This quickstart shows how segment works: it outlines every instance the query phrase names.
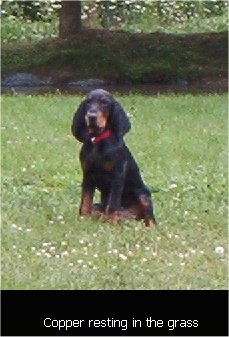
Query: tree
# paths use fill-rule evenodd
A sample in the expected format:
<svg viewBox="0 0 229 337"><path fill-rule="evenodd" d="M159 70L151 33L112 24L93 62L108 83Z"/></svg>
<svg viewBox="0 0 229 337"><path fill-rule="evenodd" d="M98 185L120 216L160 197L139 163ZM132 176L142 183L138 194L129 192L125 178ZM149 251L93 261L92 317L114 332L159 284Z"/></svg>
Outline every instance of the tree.
<svg viewBox="0 0 229 337"><path fill-rule="evenodd" d="M70 1L63 0L61 3L60 23L59 30L59 36L62 38L66 38L77 33L81 31L82 24L81 21L81 1Z"/></svg>

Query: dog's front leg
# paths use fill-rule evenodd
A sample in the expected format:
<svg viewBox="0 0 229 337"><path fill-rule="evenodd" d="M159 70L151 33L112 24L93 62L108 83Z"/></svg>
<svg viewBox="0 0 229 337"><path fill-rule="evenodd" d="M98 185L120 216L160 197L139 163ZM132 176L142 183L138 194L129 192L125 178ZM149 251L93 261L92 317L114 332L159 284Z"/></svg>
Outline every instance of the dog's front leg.
<svg viewBox="0 0 229 337"><path fill-rule="evenodd" d="M93 199L95 191L95 187L92 181L86 176L84 176L82 186L82 190L81 201L80 210L79 212L81 216L90 215L92 211L93 201Z"/></svg>
<svg viewBox="0 0 229 337"><path fill-rule="evenodd" d="M125 176L124 172L117 172L115 175L111 185L111 189L109 195L108 201L105 209L105 213L110 220L114 223L117 223L120 219L119 212L121 208L121 202L124 185Z"/></svg>

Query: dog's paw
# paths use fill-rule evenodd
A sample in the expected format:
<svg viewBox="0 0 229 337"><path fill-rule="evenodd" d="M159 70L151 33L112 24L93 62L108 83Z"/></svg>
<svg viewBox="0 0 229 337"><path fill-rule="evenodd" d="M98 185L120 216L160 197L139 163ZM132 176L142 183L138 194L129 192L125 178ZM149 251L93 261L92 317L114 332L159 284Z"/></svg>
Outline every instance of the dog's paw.
<svg viewBox="0 0 229 337"><path fill-rule="evenodd" d="M122 220L122 218L119 211L117 211L107 214L104 215L105 220L106 220L111 223L111 224L116 225Z"/></svg>
<svg viewBox="0 0 229 337"><path fill-rule="evenodd" d="M146 219L145 222L146 226L150 228L156 228L157 226L157 224L155 220L151 219Z"/></svg>

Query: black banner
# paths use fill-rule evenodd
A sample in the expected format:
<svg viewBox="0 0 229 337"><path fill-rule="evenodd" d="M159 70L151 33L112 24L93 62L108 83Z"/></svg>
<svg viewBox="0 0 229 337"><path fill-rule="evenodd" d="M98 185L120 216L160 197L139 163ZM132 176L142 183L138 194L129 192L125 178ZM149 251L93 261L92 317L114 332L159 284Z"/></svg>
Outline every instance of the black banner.
<svg viewBox="0 0 229 337"><path fill-rule="evenodd" d="M55 336L64 335L81 336L85 335L90 336L103 335L109 336L130 335L140 336L228 336L228 291L222 291L97 291L2 291L1 336Z"/></svg>

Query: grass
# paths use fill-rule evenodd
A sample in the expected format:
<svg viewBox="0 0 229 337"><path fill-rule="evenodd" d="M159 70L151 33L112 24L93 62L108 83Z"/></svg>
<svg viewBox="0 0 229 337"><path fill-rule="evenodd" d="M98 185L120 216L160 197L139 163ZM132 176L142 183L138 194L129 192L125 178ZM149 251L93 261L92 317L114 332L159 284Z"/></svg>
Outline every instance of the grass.
<svg viewBox="0 0 229 337"><path fill-rule="evenodd" d="M32 96L2 97L2 277L2 289L227 289L227 283L227 100L227 95L177 95L149 97L129 94L118 98L131 115L133 128L126 138L127 143L137 160L147 184L155 190L154 196L157 217L161 225L155 230L145 228L144 223L128 220L118 226L113 226L100 220L78 218L82 173L79 164L78 156L80 145L71 135L70 126L73 112L83 97L59 96ZM224 252L220 251L218 247L224 247Z"/></svg>

